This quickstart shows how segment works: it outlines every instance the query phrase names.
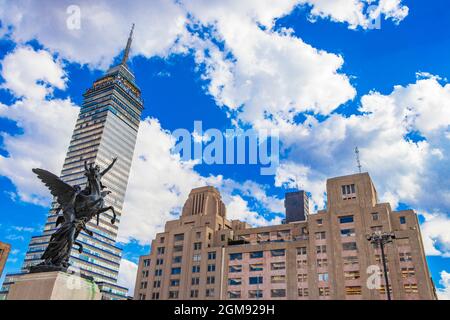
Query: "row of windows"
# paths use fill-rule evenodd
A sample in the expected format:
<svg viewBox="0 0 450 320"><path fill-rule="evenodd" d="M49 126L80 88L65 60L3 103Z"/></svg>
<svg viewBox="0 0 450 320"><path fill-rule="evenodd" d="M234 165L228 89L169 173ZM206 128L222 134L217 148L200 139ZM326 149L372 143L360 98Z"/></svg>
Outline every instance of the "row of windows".
<svg viewBox="0 0 450 320"><path fill-rule="evenodd" d="M276 250L271 250L270 253L271 257L276 257L285 256L285 249L274 249ZM242 260L243 256L243 253L231 253L233 254L229 254L229 259L230 261L237 260ZM250 259L264 258L263 257L263 251L257 251L255 252L250 252L249 255Z"/></svg>

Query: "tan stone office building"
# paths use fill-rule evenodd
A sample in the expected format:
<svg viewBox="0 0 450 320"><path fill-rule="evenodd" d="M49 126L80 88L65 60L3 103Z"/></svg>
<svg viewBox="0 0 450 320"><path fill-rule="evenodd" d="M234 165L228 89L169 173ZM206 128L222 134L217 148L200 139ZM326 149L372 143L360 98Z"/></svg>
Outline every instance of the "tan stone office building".
<svg viewBox="0 0 450 320"><path fill-rule="evenodd" d="M10 250L10 245L2 242L0 242L0 278L1 276L6 263Z"/></svg>
<svg viewBox="0 0 450 320"><path fill-rule="evenodd" d="M413 211L393 211L388 203L378 203L377 193L369 175L364 173L329 179L327 183L327 208L309 216L307 198L304 192L287 193L285 202L286 211L286 224L254 228L243 222L226 220L226 210L219 193L214 187L203 187L192 190L183 208L180 219L166 222L164 233L158 233L151 245L151 254L140 257L134 299L143 299L386 299L386 291L381 273L382 267L379 248L375 248L367 239L367 235L380 231L395 233L396 239L385 247L391 290L393 299L436 299L435 292L426 261L417 217Z"/></svg>

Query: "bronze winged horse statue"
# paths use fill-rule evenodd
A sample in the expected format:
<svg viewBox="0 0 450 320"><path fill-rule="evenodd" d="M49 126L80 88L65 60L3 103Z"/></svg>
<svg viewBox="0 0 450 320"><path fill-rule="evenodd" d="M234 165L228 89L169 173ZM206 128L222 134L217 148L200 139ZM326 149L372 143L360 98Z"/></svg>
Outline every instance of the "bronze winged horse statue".
<svg viewBox="0 0 450 320"><path fill-rule="evenodd" d="M74 244L78 246L78 252L83 253L83 245L76 240L81 231L85 231L88 235L93 236L93 232L87 229L86 224L95 216L97 216L97 226L99 223L99 215L110 210L114 213L110 223L115 224L116 214L112 206L105 207L105 196L112 192L103 190L107 188L102 184L101 179L113 166L118 158L114 158L110 165L102 171L98 165L84 163L85 175L87 179L86 187L82 190L79 186L71 186L52 173L42 169L34 169L32 170L38 177L49 189L59 206L56 210L57 214L62 210L62 215L57 215L56 226L62 225L52 234L48 246L40 259L45 260L40 264L30 268L30 272L38 272L46 270L67 270L69 263L70 253Z"/></svg>

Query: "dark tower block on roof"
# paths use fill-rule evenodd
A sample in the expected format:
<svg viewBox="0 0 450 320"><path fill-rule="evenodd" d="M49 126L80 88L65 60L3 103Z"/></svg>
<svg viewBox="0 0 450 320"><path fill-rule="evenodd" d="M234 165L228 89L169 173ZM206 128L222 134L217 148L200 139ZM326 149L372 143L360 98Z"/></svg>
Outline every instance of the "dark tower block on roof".
<svg viewBox="0 0 450 320"><path fill-rule="evenodd" d="M294 222L299 221L306 221L307 217L309 214L309 200L307 195L305 191L301 190L302 191L298 191L286 193L284 202L286 211L286 223Z"/></svg>

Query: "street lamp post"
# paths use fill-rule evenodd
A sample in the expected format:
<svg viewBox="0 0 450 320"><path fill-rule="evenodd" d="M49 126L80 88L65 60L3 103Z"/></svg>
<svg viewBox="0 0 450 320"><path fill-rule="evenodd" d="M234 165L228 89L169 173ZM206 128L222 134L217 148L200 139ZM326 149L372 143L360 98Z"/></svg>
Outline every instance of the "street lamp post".
<svg viewBox="0 0 450 320"><path fill-rule="evenodd" d="M387 295L387 300L392 300L391 297L389 281L386 259L384 248L385 244L393 242L391 241L396 238L394 233L386 233L376 232L371 235L367 235L367 240L374 244L378 247L380 247L382 263L383 265L383 270L384 274L386 291Z"/></svg>

